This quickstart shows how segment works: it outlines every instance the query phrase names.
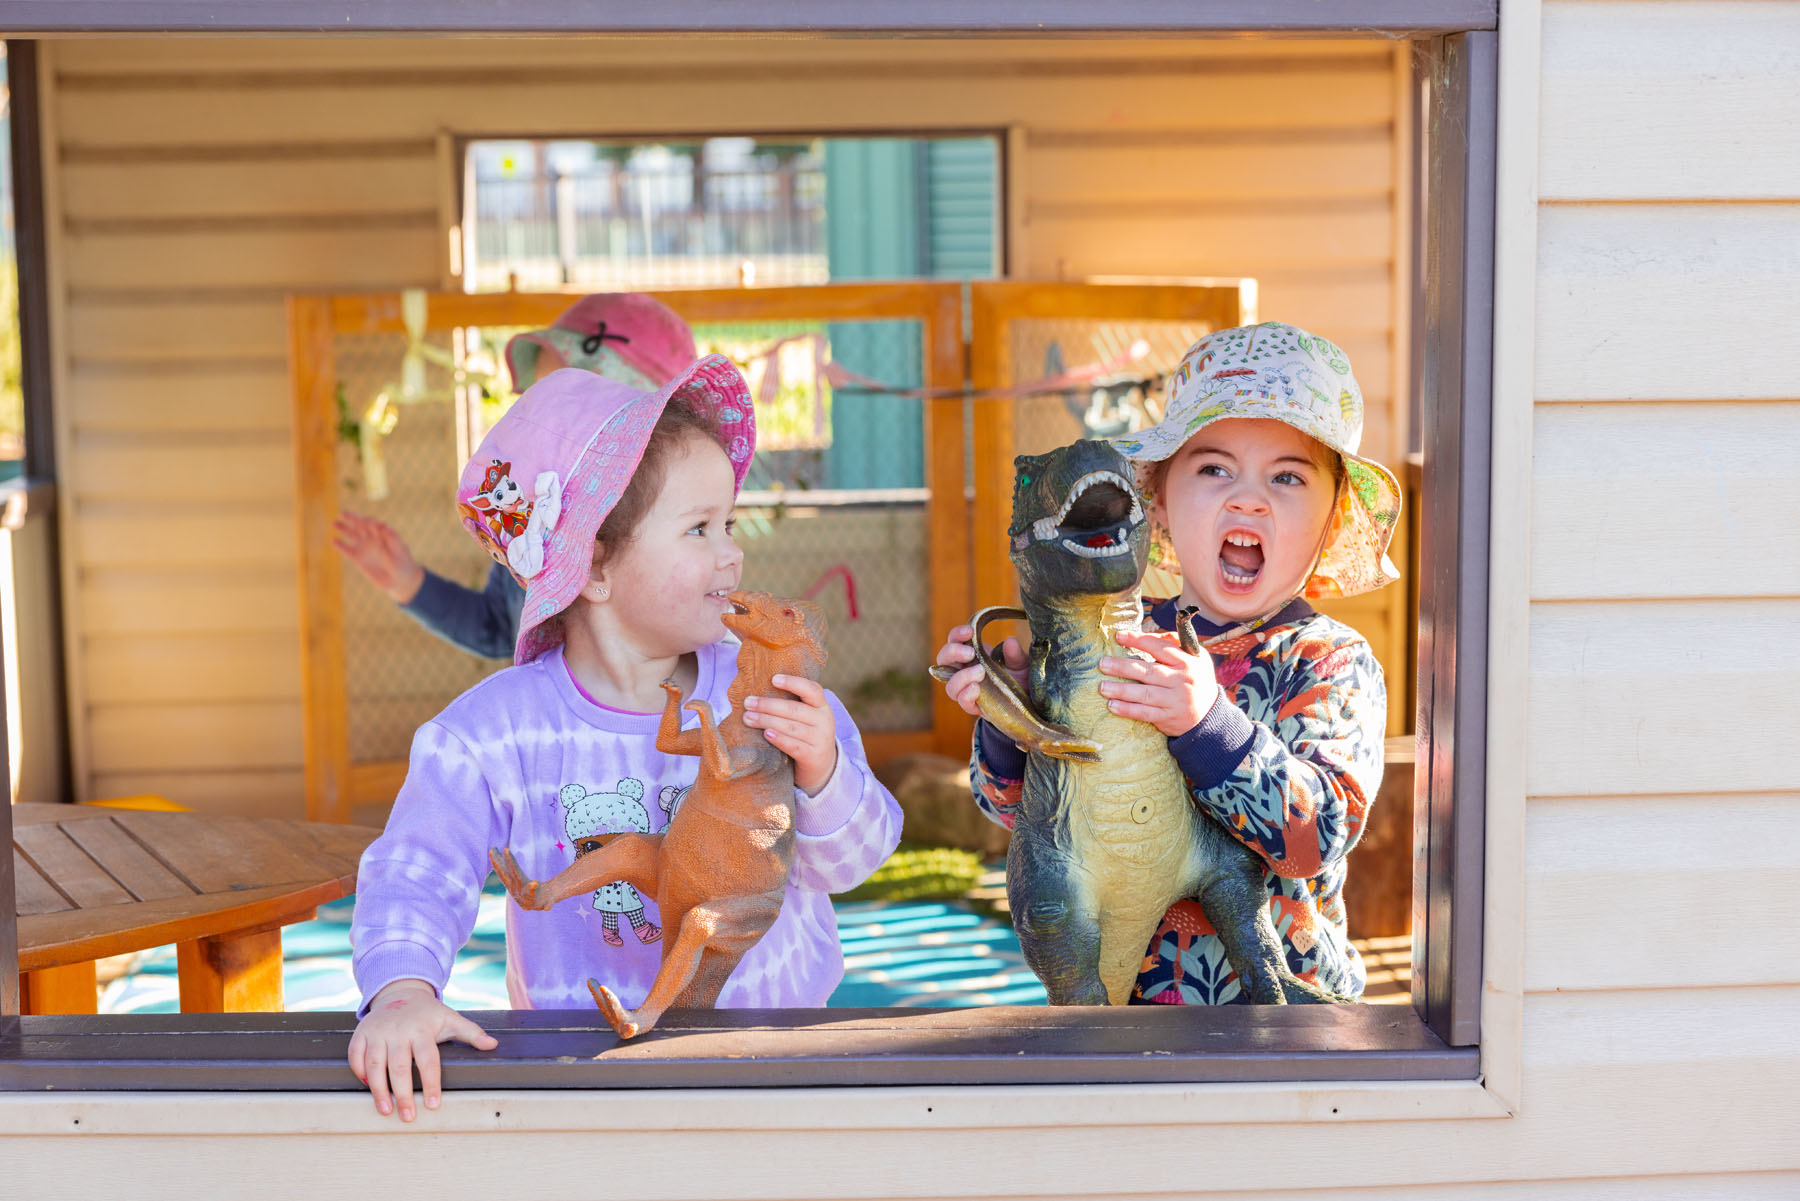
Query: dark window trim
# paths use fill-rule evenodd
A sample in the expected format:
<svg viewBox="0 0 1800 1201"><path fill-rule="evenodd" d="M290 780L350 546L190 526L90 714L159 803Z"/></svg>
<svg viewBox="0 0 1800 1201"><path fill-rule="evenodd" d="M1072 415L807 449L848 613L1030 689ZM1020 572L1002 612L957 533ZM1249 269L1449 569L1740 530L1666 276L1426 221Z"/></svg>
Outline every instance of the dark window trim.
<svg viewBox="0 0 1800 1201"><path fill-rule="evenodd" d="M389 32L598 33L750 32L803 30L862 33L1061 34L1228 31L1438 33L1497 28L1498 0L1261 0L1117 0L1103 5L1086 0L868 0L853 5L837 0L781 0L752 4L736 0L666 0L656 5L598 2L573 7L564 0L513 0L505 5L472 5L463 0L376 0L349 6L338 0L296 0L278 5L248 0L12 0L5 17L9 27L28 33L181 33L284 32L300 34Z"/></svg>
<svg viewBox="0 0 1800 1201"><path fill-rule="evenodd" d="M501 1050L483 1055L452 1046L445 1053L449 1087L691 1087L731 1085L1475 1079L1477 1070L1484 805L1488 492L1490 439L1497 37L1478 32L1420 40L1419 67L1434 84L1425 138L1430 196L1427 243L1415 269L1427 351L1415 384L1427 399L1419 717L1430 765L1417 773L1418 962L1425 970L1413 1006L1099 1010L722 1011L678 1016L626 1056L594 1058L611 1041L586 1013L501 1013L478 1015L501 1035ZM19 1018L10 855L0 856L0 1089L356 1089L342 1058L352 1021L344 1014ZM181 1059L164 1057L172 1033L182 1034ZM10 844L10 811L0 817Z"/></svg>
<svg viewBox="0 0 1800 1201"><path fill-rule="evenodd" d="M1498 35L1473 33L1429 42L1415 61L1431 84L1421 143L1429 206L1421 221L1426 241L1421 270L1424 363L1414 382L1422 397L1424 476L1419 604L1417 731L1422 750L1415 781L1415 862L1414 950L1413 1002L1435 1033L1454 1046L1479 1042L1486 748L1488 541L1490 498L1495 193L1497 148ZM1434 518L1456 513L1456 522Z"/></svg>
<svg viewBox="0 0 1800 1201"><path fill-rule="evenodd" d="M1193 1012L1163 1005L1091 1010L1014 1007L919 1010L674 1011L623 1054L600 1055L617 1041L596 1014L548 1011L477 1011L469 1016L501 1041L498 1051L482 1053L452 1042L442 1045L445 1086L459 1089L766 1087L808 1086L1421 1080L1476 1079L1480 1068L1475 1048L1446 1048L1408 1006L1290 1007L1272 1012L1225 1006L1195 1022ZM311 1013L0 1019L0 1090L192 1090L360 1091L344 1062L352 1015ZM182 1058L167 1058L171 1034L182 1038Z"/></svg>
<svg viewBox="0 0 1800 1201"><path fill-rule="evenodd" d="M47 238L43 190L43 165L37 46L34 41L6 41L10 111L9 122L13 179L22 385L25 407L25 477L36 482L56 479L54 421L52 406Z"/></svg>
<svg viewBox="0 0 1800 1201"><path fill-rule="evenodd" d="M63 646L61 547L58 514L56 435L52 372L50 302L38 50L35 41L6 40L15 250L24 427L23 477L4 492L5 505L0 524L16 530L31 522L47 525L50 627L44 634L54 646ZM58 792L66 799L74 794L66 721L59 723L63 744L56 749ZM51 690L58 706L66 696L66 661L59 653L51 668Z"/></svg>

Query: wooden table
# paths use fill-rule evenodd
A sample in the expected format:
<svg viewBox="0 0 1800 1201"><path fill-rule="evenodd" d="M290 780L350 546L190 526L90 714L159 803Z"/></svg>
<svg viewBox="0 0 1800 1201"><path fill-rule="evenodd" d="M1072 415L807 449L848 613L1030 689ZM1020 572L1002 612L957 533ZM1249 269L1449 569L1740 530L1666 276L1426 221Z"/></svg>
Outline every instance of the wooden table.
<svg viewBox="0 0 1800 1201"><path fill-rule="evenodd" d="M22 1005L24 1013L93 1013L97 1002L95 959L176 943L182 1012L281 1011L281 926L313 918L318 905L353 892L359 856L379 830L320 823L49 804L20 804L12 807Z"/></svg>

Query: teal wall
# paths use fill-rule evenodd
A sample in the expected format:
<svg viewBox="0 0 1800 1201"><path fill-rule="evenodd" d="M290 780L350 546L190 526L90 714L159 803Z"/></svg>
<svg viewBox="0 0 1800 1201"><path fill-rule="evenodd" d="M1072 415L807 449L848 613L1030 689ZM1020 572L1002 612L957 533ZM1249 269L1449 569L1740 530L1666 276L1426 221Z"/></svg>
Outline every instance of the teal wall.
<svg viewBox="0 0 1800 1201"><path fill-rule="evenodd" d="M825 146L827 250L830 280L988 277L996 274L995 237L998 210L997 145L992 138L930 140L910 139L827 140ZM925 479L920 401L845 388L834 392L831 446L826 453L823 486L837 488L920 487ZM914 323L839 323L828 328L834 358L850 370L893 386L916 387L922 382L919 330Z"/></svg>

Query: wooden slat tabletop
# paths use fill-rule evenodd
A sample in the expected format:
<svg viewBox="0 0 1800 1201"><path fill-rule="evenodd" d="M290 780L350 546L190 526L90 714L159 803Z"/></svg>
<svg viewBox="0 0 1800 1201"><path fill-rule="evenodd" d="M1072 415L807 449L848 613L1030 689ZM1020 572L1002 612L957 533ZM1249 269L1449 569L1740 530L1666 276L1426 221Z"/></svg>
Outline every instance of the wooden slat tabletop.
<svg viewBox="0 0 1800 1201"><path fill-rule="evenodd" d="M23 803L12 807L14 855L21 971L34 971L176 942L281 925L308 918L316 906L352 892L360 854L380 832L370 828L307 822Z"/></svg>

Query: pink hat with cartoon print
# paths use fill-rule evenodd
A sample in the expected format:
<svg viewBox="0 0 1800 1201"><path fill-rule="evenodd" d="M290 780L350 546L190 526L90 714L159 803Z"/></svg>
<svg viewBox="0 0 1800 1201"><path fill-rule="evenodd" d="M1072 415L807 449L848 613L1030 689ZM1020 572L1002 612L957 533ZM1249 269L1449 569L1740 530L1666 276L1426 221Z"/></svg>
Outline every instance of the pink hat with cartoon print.
<svg viewBox="0 0 1800 1201"><path fill-rule="evenodd" d="M716 353L692 362L663 387L649 391L578 368L557 369L533 383L484 438L460 477L456 500L464 525L492 557L507 566L526 591L513 661L526 663L561 642L560 624L549 621L569 605L589 580L597 531L622 494L665 407L681 403L712 426L733 467L736 485L740 489L755 449L755 415L745 379L730 359Z"/></svg>

